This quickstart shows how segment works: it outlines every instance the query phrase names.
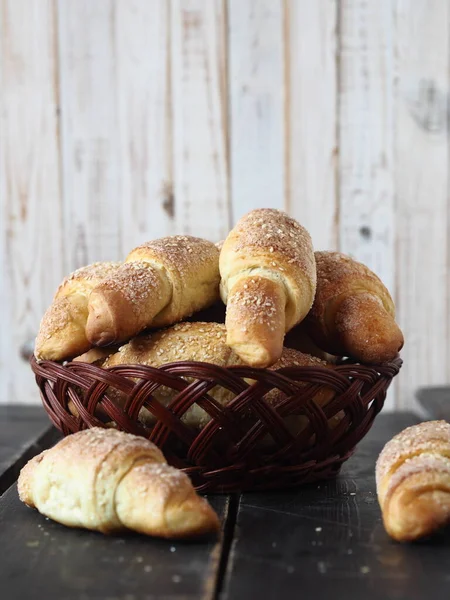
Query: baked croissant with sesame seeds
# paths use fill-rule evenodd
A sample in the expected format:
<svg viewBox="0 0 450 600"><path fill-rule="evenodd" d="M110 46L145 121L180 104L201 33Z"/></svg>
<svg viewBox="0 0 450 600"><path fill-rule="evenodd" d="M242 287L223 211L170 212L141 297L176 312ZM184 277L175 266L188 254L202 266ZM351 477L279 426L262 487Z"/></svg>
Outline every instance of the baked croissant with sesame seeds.
<svg viewBox="0 0 450 600"><path fill-rule="evenodd" d="M124 341L134 336L144 329L150 327L155 328L170 325L212 304L219 299L219 274L218 265L219 251L213 243L199 238L178 235L151 241L136 248L128 256L125 262L114 276L103 281L95 287L90 296L88 308L89 312L86 329L87 338L94 345L103 346Z"/></svg>
<svg viewBox="0 0 450 600"><path fill-rule="evenodd" d="M63 280L55 295L53 302L47 310L42 319L35 345L35 357L39 360L64 360L75 356L88 350L92 346L87 339L85 329L88 316L88 298L93 288L102 280L115 274L121 263L117 262L98 262L78 269Z"/></svg>
<svg viewBox="0 0 450 600"><path fill-rule="evenodd" d="M305 318L312 305L316 287L316 273L313 249L309 233L296 221L283 212L273 209L257 209L241 218L225 240L220 254L221 298L227 306L226 315L227 342L243 361L253 366L268 367L281 357L285 333Z"/></svg>
<svg viewBox="0 0 450 600"><path fill-rule="evenodd" d="M366 363L381 363L393 359L401 349L404 342L402 333L395 320L395 308L394 303L387 289L380 280L368 267L346 255L338 252L323 252L315 252L317 271L317 288L313 306L306 320L305 324L312 339L322 350L338 356L349 356Z"/></svg>
<svg viewBox="0 0 450 600"><path fill-rule="evenodd" d="M158 368L165 364L181 361L196 361L209 363L223 367L244 365L243 361L226 343L226 332L224 324L195 322L191 323L184 322L167 329L137 336L101 362L103 368L116 367L122 365L147 365ZM327 363L317 358L289 348L284 348L281 357L270 369L275 370L286 367L325 367ZM193 403L180 419L187 425L197 430L202 429L211 419L210 415L196 403ZM208 394L224 407L235 398L236 394L225 387L216 386ZM166 407L178 392L173 389L162 386L152 392L152 397ZM303 415L291 414L284 418L288 428L293 435L297 435L306 425ZM326 388L318 391L314 397L315 404L325 406L334 396L334 391ZM157 419L144 405L139 412L139 420L147 426L152 427ZM285 397L279 390L273 389L266 397L266 401L274 406L280 403ZM115 401L119 406L123 406L126 398L115 389L110 388L107 392L108 397ZM89 353L76 360L90 360Z"/></svg>
<svg viewBox="0 0 450 600"><path fill-rule="evenodd" d="M385 445L376 463L376 481L378 497L386 530L391 537L399 541L412 541L432 533L450 522L450 425L444 421L432 421L422 423L408 428L397 435Z"/></svg>
<svg viewBox="0 0 450 600"><path fill-rule="evenodd" d="M32 458L21 471L18 482L18 492L22 502L36 509L42 514L67 526L84 528L110 534L129 529L148 535L169 538L180 538L200 535L219 530L218 517L206 500L197 495L188 476L182 472L168 465L161 451L152 443L146 439L112 429L92 428L74 434L64 438L53 447Z"/></svg>

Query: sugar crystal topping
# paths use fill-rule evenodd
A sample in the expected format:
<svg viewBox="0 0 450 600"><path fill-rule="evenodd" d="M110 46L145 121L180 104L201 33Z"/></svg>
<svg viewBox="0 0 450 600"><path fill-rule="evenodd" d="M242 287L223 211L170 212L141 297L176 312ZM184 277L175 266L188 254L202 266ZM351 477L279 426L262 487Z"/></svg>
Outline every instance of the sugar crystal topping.
<svg viewBox="0 0 450 600"><path fill-rule="evenodd" d="M218 273L218 264L219 250L213 243L203 239L185 235L176 235L150 241L143 244L131 252L127 258L127 261L138 260L145 260L160 261L164 267L176 270L182 278L187 274L196 272L200 269L204 269L206 264L217 268Z"/></svg>
<svg viewBox="0 0 450 600"><path fill-rule="evenodd" d="M252 248L265 252L269 252L270 258L267 259L267 265L283 272L289 264L293 264L297 270L315 281L315 268L312 243L309 233L297 221L281 211L274 209L257 209L242 217L230 234L225 244L227 251L251 253Z"/></svg>
<svg viewBox="0 0 450 600"><path fill-rule="evenodd" d="M384 447L378 458L376 466L376 470L377 486L392 468L392 467L403 460L413 456L422 452L432 453L439 452L439 448L444 444L450 444L450 425L444 421L428 421L407 428L391 439Z"/></svg>

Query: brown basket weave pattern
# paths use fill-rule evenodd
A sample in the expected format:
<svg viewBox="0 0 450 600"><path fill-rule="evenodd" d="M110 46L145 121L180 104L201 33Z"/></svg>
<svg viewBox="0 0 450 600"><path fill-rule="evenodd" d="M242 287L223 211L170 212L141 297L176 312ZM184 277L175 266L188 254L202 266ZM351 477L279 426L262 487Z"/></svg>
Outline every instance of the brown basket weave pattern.
<svg viewBox="0 0 450 600"><path fill-rule="evenodd" d="M379 366L369 366L344 362L331 368L321 367L295 367L272 371L241 366L224 368L200 362L177 362L158 368L140 365L119 366L107 369L80 362L61 364L49 361L37 363L33 357L31 363L45 408L52 422L65 435L93 426L106 426L107 421L114 422L120 430L147 437L162 449L170 463L187 471L199 491L215 491L257 490L288 487L334 476L370 427L375 417L383 406L387 390L393 377L398 373L402 363L400 358ZM212 418L200 431L180 419L195 402ZM217 386L221 386L236 394L230 402L224 407L208 393ZM286 425L285 418L290 415L305 415L305 427L294 436ZM334 390L335 395L325 407L321 408L312 400L323 387ZM153 396L161 385L177 392L166 407ZM155 416L156 422L151 428L137 420L142 406ZM266 401L267 395L276 388L281 392L276 403ZM329 427L329 420L340 412L341 418L335 427ZM118 390L125 402L118 403L110 389Z"/></svg>

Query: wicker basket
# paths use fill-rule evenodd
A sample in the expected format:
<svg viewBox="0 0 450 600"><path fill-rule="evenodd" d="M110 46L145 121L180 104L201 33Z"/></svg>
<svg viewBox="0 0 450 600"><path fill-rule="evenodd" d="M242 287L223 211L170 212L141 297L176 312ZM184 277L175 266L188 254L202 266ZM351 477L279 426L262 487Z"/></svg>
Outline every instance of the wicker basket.
<svg viewBox="0 0 450 600"><path fill-rule="evenodd" d="M188 472L197 490L216 492L285 488L335 476L371 426L372 422L383 406L387 390L393 377L399 372L402 362L400 357L384 365L368 366L344 361L332 367L303 367L287 368L276 371L246 367L223 367L197 362L178 362L155 368L139 365L119 366L107 369L79 362L61 364L49 361L38 363L32 358L31 363L45 408L52 422L65 435L93 426L114 426L124 431L147 437L163 450L169 463ZM195 402L210 415L210 421L200 431L188 426L181 418ZM216 386L227 388L235 395L225 408L208 393ZM153 397L160 385L177 391L175 396L166 407ZM294 436L286 425L288 415L305 415L303 429ZM334 397L323 409L312 400L323 387L334 390ZM155 424L150 428L137 419L142 406L155 416ZM276 403L267 401L267 395L276 388L281 392ZM116 402L119 391L123 402Z"/></svg>

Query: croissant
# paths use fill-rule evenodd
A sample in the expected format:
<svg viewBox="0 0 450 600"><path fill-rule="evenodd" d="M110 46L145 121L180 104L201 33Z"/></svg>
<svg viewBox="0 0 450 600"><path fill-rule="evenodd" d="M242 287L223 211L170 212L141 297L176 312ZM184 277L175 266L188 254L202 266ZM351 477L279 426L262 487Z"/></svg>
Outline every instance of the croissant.
<svg viewBox="0 0 450 600"><path fill-rule="evenodd" d="M259 367L266 367L277 361L282 354L284 334L305 317L313 302L316 285L316 271L311 239L307 231L298 223L283 212L272 209L259 209L251 212L239 220L224 242L220 255L221 297L227 305L226 318L227 342L245 363Z"/></svg>
<svg viewBox="0 0 450 600"><path fill-rule="evenodd" d="M168 329L138 336L120 348L118 352L112 354L100 363L105 368L133 364L141 364L159 367L165 364L180 361L197 361L210 363L224 367L245 364L226 343L226 330L223 324L195 322L192 323L180 323ZM315 357L284 347L281 358L270 368L274 370L285 367L308 366L327 366L325 362ZM185 424L196 429L202 429L210 420L209 414L195 403L183 415L182 420ZM226 405L236 396L233 392L218 385L210 391L210 395L222 405ZM151 395L166 407L178 392L169 388L162 386ZM306 424L303 416L292 414L285 418L288 427L294 435L302 430ZM319 406L324 406L335 396L331 389L323 389L316 393L314 400ZM139 414L140 421L151 427L155 421L154 415L143 406ZM265 397L269 403L276 405L284 398L281 392L274 390ZM123 405L125 401L124 396L111 388L106 394L119 405ZM88 354L87 361L92 357Z"/></svg>
<svg viewBox="0 0 450 600"><path fill-rule="evenodd" d="M53 447L30 460L20 473L18 487L20 499L30 507L37 508L40 513L67 526L84 528L105 533L117 532L128 529L149 535L170 538L179 538L198 535L219 530L219 519L206 501L197 495L187 475L168 465L159 449L148 440L112 429L92 428L66 437Z"/></svg>
<svg viewBox="0 0 450 600"><path fill-rule="evenodd" d="M399 541L411 541L430 534L450 522L450 425L444 421L432 421L409 427L396 436L385 445L376 463L376 478L377 492L385 527L389 535Z"/></svg>
<svg viewBox="0 0 450 600"><path fill-rule="evenodd" d="M195 312L212 304L219 299L219 274L218 265L219 251L212 242L189 236L174 236L152 241L137 247L129 254L124 265L111 277L101 282L92 292L89 299L89 314L86 329L87 337L92 344L102 346L127 340L148 327L156 328L172 324Z"/></svg>
<svg viewBox="0 0 450 600"><path fill-rule="evenodd" d="M65 278L55 294L53 302L43 316L35 345L35 357L39 360L64 360L77 355L88 350L92 346L87 339L85 330L88 314L88 298L93 288L102 280L115 274L121 264L117 262L97 262L77 270Z"/></svg>
<svg viewBox="0 0 450 600"><path fill-rule="evenodd" d="M338 356L349 356L366 363L379 363L393 359L401 349L404 342L402 333L395 320L395 307L389 292L378 277L366 266L341 253L335 252L315 252L317 270L317 289L313 306L305 322L309 333L314 342L325 351Z"/></svg>

